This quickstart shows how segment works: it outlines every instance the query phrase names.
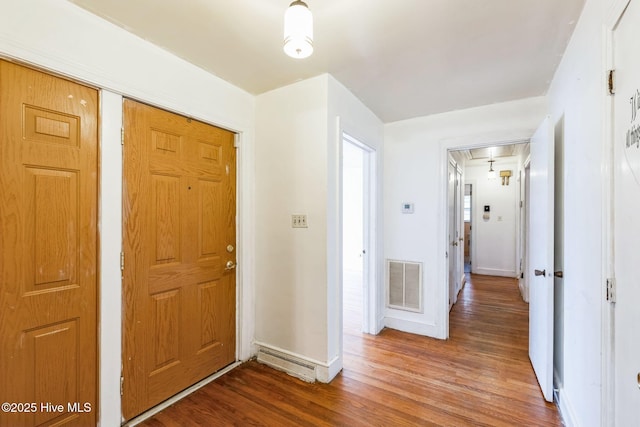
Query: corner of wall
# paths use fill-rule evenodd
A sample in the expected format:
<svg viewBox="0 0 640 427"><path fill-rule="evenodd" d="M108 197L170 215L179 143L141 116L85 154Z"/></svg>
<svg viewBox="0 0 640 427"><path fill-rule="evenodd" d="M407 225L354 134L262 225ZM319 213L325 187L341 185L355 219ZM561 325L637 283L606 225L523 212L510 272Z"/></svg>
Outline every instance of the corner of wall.
<svg viewBox="0 0 640 427"><path fill-rule="evenodd" d="M255 343L257 350L257 361L277 370L281 371L307 382L316 382L329 383L342 369L342 360L338 357L333 358L330 362L326 364L293 352L287 351L277 347L262 343Z"/></svg>

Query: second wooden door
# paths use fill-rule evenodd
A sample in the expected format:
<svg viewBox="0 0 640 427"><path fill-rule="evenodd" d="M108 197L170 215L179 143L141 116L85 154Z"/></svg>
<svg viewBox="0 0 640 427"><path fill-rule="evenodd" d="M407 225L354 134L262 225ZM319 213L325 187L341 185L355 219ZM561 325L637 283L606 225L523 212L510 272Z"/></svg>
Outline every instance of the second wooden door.
<svg viewBox="0 0 640 427"><path fill-rule="evenodd" d="M124 198L123 203L124 251L123 414L126 419L130 419L234 361L236 328L235 323L235 153L233 133L126 99L124 106Z"/></svg>

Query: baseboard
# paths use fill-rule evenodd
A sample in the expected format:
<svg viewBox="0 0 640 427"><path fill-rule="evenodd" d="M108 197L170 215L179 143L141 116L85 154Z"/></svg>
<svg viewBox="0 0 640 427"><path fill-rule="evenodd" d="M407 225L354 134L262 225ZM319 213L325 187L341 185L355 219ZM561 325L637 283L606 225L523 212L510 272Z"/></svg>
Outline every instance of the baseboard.
<svg viewBox="0 0 640 427"><path fill-rule="evenodd" d="M438 335L438 329L435 324L431 324L423 323L391 317L385 317L385 326L389 328L398 330L419 335L427 336L435 338L443 338Z"/></svg>
<svg viewBox="0 0 640 427"><path fill-rule="evenodd" d="M123 427L132 427L137 425L150 418L182 399L227 373L241 364L243 362L235 362L206 378L164 401L125 423L124 422Z"/></svg>
<svg viewBox="0 0 640 427"><path fill-rule="evenodd" d="M506 270L487 268L479 267L475 269L472 273L480 275L485 275L505 277L509 277L514 278L518 274L512 270Z"/></svg>
<svg viewBox="0 0 640 427"><path fill-rule="evenodd" d="M556 397L556 403L558 407L561 418L565 427L574 427L578 425L576 421L576 417L572 407L569 401L565 398L562 387L554 393Z"/></svg>
<svg viewBox="0 0 640 427"><path fill-rule="evenodd" d="M329 383L342 369L342 362L337 356L327 363L323 363L301 355L273 346L263 343L256 342L257 352L257 361L273 368L284 372L307 382L317 382Z"/></svg>

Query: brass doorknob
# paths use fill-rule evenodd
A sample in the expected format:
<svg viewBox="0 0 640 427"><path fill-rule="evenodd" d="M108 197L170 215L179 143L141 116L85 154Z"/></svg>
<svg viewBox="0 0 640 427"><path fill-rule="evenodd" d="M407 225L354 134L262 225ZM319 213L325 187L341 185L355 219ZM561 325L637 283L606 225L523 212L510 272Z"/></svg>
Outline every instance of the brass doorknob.
<svg viewBox="0 0 640 427"><path fill-rule="evenodd" d="M231 270L235 268L236 268L236 264L232 261L230 260L226 262L225 270Z"/></svg>

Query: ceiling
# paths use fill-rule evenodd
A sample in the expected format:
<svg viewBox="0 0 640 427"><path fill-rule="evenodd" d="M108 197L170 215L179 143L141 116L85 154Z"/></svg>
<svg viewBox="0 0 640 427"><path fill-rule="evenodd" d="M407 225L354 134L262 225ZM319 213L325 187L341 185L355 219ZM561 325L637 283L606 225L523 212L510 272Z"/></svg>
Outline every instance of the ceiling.
<svg viewBox="0 0 640 427"><path fill-rule="evenodd" d="M536 96L544 95L566 47L585 0L391 0L306 0L314 17L314 53L310 58L298 60L287 57L282 50L283 15L291 0L68 0L90 11L253 94L258 94L324 73L330 73L364 103L385 123L437 113Z"/></svg>
<svg viewBox="0 0 640 427"><path fill-rule="evenodd" d="M465 150L461 150L468 160L485 159L493 159L501 157L508 157L520 155L523 152L528 148L528 143L518 143L520 144L515 144L476 148Z"/></svg>

